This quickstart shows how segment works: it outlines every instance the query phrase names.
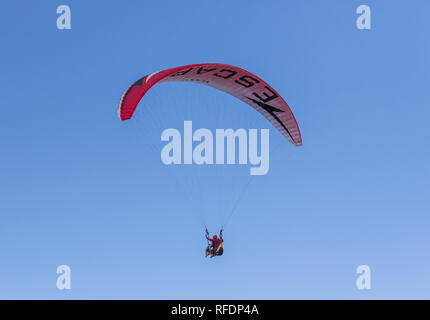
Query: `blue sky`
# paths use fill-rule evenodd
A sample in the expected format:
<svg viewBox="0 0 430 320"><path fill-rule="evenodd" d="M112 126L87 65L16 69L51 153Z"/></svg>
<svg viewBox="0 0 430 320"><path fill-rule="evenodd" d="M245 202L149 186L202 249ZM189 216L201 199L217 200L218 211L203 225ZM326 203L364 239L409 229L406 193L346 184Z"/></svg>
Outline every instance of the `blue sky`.
<svg viewBox="0 0 430 320"><path fill-rule="evenodd" d="M1 62L0 83L1 104L0 237L0 297L40 299L114 298L147 299L278 299L323 298L327 299L430 298L429 218L430 160L428 123L430 99L428 85L430 79L428 1L296 1L129 1L117 2L95 1L3 1L0 5ZM200 62L226 63L247 69L269 82L289 103L299 123L304 145L297 149L271 128L271 169L266 176L249 179L248 168L165 168L158 152L160 131L191 119L197 127L272 127L264 118L243 103L213 89L190 84L165 84L152 88L139 107L135 119L121 123L115 111L123 91L138 78L160 69ZM242 189L246 189L225 231L225 256L210 260L203 257L205 245L200 217L204 216L214 232ZM57 265L68 264L72 271L72 290L62 292L55 287ZM357 265L368 264L372 271L372 290L362 292L355 287ZM356 29L356 8L363 3L372 8L372 29L364 31ZM62 3L71 6L72 30L56 29L56 7Z"/></svg>

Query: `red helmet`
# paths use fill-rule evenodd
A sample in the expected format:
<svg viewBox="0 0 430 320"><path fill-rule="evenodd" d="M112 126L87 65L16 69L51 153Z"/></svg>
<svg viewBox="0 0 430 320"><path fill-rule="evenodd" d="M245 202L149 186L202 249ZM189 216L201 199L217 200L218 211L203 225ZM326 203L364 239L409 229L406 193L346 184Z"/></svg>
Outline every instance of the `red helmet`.
<svg viewBox="0 0 430 320"><path fill-rule="evenodd" d="M214 235L213 238L216 239L218 238L217 235Z"/></svg>

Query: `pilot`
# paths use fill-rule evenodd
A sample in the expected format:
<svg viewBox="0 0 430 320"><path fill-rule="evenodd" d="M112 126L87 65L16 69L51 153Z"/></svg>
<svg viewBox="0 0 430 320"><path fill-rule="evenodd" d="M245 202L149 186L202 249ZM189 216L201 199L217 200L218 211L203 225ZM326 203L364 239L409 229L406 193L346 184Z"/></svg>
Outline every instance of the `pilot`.
<svg viewBox="0 0 430 320"><path fill-rule="evenodd" d="M218 245L224 241L222 237L222 232L221 230L219 238L217 235L214 235L212 239L207 236L209 235L206 235L206 239L211 242L208 253L207 252L206 257L210 254L211 254L211 258L214 257L216 248L218 247Z"/></svg>

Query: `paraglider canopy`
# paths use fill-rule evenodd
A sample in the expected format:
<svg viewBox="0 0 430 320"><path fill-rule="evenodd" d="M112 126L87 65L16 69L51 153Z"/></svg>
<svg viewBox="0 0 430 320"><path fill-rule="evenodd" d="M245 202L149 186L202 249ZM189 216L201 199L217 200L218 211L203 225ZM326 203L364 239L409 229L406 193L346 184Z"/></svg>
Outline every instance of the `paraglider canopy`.
<svg viewBox="0 0 430 320"><path fill-rule="evenodd" d="M124 94L121 99L118 110L118 115L121 120L127 120L131 118L140 101L149 89L158 82L187 81L199 83L210 86L230 94L243 101L258 111L266 118L292 143L297 146L302 145L302 140L299 128L295 118L290 108L283 98L268 84L260 78L253 74L241 68L225 64L213 63L203 63L183 66L164 70L150 74L138 80L129 87Z"/></svg>

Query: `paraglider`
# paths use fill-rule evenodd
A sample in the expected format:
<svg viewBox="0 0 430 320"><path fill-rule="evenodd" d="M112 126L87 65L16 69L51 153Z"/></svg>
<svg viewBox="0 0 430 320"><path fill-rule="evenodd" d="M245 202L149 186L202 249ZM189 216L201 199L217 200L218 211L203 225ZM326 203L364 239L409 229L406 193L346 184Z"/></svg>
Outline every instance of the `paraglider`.
<svg viewBox="0 0 430 320"><path fill-rule="evenodd" d="M219 90L227 93L241 100L259 112L289 141L296 146L302 146L302 140L299 127L295 118L290 108L283 98L267 83L257 76L241 68L225 64L215 63L204 63L183 66L167 69L149 74L139 79L128 88L123 95L120 101L118 109L118 115L121 120L126 120L131 119L138 105L147 92L153 86L158 83L167 82L191 82L198 83L215 88ZM223 245L222 230L221 228L220 237L216 236L210 238L206 228L206 238L208 241L208 246L206 249L206 258L209 254L211 257L223 255Z"/></svg>
<svg viewBox="0 0 430 320"><path fill-rule="evenodd" d="M290 108L283 98L267 83L255 75L241 68L225 64L211 63L197 64L183 66L164 70L147 75L133 83L122 96L118 110L118 115L121 120L127 120L131 118L141 100L148 90L157 83L177 81L186 81L199 83L210 86L230 94L243 101L258 111L273 124L275 128L281 132L290 142L297 146L302 144L301 134L295 118Z"/></svg>

